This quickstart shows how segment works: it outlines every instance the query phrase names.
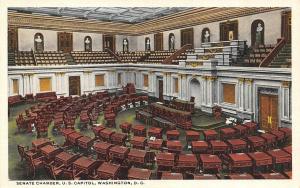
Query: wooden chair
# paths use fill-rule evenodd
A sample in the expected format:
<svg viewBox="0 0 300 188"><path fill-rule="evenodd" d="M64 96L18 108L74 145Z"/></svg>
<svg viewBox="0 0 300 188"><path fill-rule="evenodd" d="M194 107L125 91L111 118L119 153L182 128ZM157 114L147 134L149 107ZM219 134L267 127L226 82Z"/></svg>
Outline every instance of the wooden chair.
<svg viewBox="0 0 300 188"><path fill-rule="evenodd" d="M21 160L22 162L23 160L26 156L26 154L29 155L33 155L35 154L35 150L34 149L30 149L29 151L29 146L26 147L21 145L17 145L19 156L20 154Z"/></svg>
<svg viewBox="0 0 300 188"><path fill-rule="evenodd" d="M66 169L64 169L62 173L64 178L64 179L69 180L81 180L82 178L81 176L83 175L83 171L80 171L77 173L76 174L74 170Z"/></svg>
<svg viewBox="0 0 300 188"><path fill-rule="evenodd" d="M43 160L43 164L45 168L48 172L51 178L55 180L56 180L62 175L63 171L63 169L64 165L57 166L59 167L54 166L54 162L52 162L49 164L44 161Z"/></svg>
<svg viewBox="0 0 300 188"><path fill-rule="evenodd" d="M28 162L28 167L27 176L29 176L29 173L32 172L33 174L32 178L34 179L36 174L36 171L44 168L43 162L44 158L43 156L38 156L37 154L33 155L28 155L30 154L25 153L25 157L27 162Z"/></svg>

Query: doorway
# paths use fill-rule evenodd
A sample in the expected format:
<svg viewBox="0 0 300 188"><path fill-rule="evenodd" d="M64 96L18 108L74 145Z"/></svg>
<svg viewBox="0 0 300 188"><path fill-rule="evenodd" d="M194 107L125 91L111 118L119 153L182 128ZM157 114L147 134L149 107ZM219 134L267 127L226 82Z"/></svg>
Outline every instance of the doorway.
<svg viewBox="0 0 300 188"><path fill-rule="evenodd" d="M260 128L267 131L277 130L278 128L278 95L266 94L259 94L259 116Z"/></svg>
<svg viewBox="0 0 300 188"><path fill-rule="evenodd" d="M199 81L195 78L193 78L190 82L190 97L195 97L195 105L196 107L200 107L201 105L201 99L200 90L201 92L200 88L200 84Z"/></svg>
<svg viewBox="0 0 300 188"><path fill-rule="evenodd" d="M187 28L189 29L185 29L181 30L181 47L187 44L191 44L193 49L194 47L194 35L193 28Z"/></svg>
<svg viewBox="0 0 300 188"><path fill-rule="evenodd" d="M103 50L106 48L110 49L113 53L115 50L115 36L111 35L103 35Z"/></svg>
<svg viewBox="0 0 300 188"><path fill-rule="evenodd" d="M73 37L72 33L62 32L58 32L58 51L69 52L71 52L73 49Z"/></svg>
<svg viewBox="0 0 300 188"><path fill-rule="evenodd" d="M157 51L162 51L163 49L163 33L158 33L154 35L154 50Z"/></svg>
<svg viewBox="0 0 300 188"><path fill-rule="evenodd" d="M229 21L220 23L220 41L227 41L234 40L238 40L238 21L236 20L234 21Z"/></svg>
<svg viewBox="0 0 300 188"><path fill-rule="evenodd" d="M69 79L69 96L74 95L80 96L81 94L80 76L70 76Z"/></svg>

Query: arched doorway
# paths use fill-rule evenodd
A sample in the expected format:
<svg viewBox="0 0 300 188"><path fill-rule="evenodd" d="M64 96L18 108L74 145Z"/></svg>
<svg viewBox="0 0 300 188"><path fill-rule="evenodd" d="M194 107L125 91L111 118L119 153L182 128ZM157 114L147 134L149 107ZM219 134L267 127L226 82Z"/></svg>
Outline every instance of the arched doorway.
<svg viewBox="0 0 300 188"><path fill-rule="evenodd" d="M199 108L200 108L201 104L201 97L200 93L201 91L200 86L200 82L195 78L193 78L190 82L190 97L195 97L195 106Z"/></svg>

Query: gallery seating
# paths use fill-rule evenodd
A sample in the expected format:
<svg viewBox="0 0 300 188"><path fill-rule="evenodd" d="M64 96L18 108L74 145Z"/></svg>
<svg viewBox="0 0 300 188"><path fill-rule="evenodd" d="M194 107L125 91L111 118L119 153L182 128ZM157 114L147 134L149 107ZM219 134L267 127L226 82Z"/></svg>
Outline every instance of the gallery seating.
<svg viewBox="0 0 300 188"><path fill-rule="evenodd" d="M57 99L56 92L44 92L42 93L37 93L35 97L37 99L35 100L41 101L45 101Z"/></svg>
<svg viewBox="0 0 300 188"><path fill-rule="evenodd" d="M61 51L43 51L41 52L34 52L34 55L36 63L38 66L51 65L64 65L68 64L68 63L63 52Z"/></svg>
<svg viewBox="0 0 300 188"><path fill-rule="evenodd" d="M104 64L113 63L117 63L117 60L108 53L109 52L103 51L94 51L90 52L82 51L72 51L71 54L76 64Z"/></svg>
<svg viewBox="0 0 300 188"><path fill-rule="evenodd" d="M21 95L16 95L14 96L9 96L8 99L8 105L11 106L17 104L23 103L25 101Z"/></svg>

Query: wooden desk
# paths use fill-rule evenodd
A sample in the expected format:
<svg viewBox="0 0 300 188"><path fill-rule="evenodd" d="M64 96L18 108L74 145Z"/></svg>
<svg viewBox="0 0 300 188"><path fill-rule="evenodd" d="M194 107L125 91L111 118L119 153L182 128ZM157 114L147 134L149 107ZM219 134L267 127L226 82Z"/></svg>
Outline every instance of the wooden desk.
<svg viewBox="0 0 300 188"><path fill-rule="evenodd" d="M179 99L174 99L176 100L172 100L170 105L171 107L179 110L191 112L191 113L195 111L194 110L195 103L193 102L188 101Z"/></svg>
<svg viewBox="0 0 300 188"><path fill-rule="evenodd" d="M146 128L142 125L137 125L132 128L132 132L134 133L134 136L141 136L146 137Z"/></svg>
<svg viewBox="0 0 300 188"><path fill-rule="evenodd" d="M211 140L215 140L218 139L218 133L214 130L205 130L204 132L203 130L204 139L207 141Z"/></svg>
<svg viewBox="0 0 300 188"><path fill-rule="evenodd" d="M94 133L95 137L99 137L100 132L105 129L105 127L100 125L98 126L94 126L92 129Z"/></svg>
<svg viewBox="0 0 300 188"><path fill-rule="evenodd" d="M109 154L109 152L110 148L114 146L113 144L105 142L95 142L94 146L93 146L95 151L97 154L98 159L102 158L103 159L108 160Z"/></svg>
<svg viewBox="0 0 300 188"><path fill-rule="evenodd" d="M241 174L232 174L228 175L229 180L230 179L243 180L250 179L254 179L254 178L251 174L245 173Z"/></svg>
<svg viewBox="0 0 300 188"><path fill-rule="evenodd" d="M218 179L218 177L214 174L194 174L193 176L195 181L196 180L205 180L214 179Z"/></svg>
<svg viewBox="0 0 300 188"><path fill-rule="evenodd" d="M33 141L32 140L32 145L33 149L37 150L37 151L42 147L47 145L51 145L52 144L50 140L46 138L41 138L37 139Z"/></svg>
<svg viewBox="0 0 300 188"><path fill-rule="evenodd" d="M264 133L259 136L262 137L265 141L268 146L273 145L275 145L277 140L276 141L276 136L272 134L268 133Z"/></svg>
<svg viewBox="0 0 300 188"><path fill-rule="evenodd" d="M291 139L292 135L292 130L290 128L282 127L284 128L279 128L278 130L284 133L285 139Z"/></svg>
<svg viewBox="0 0 300 188"><path fill-rule="evenodd" d="M178 140L180 135L180 132L177 130L170 130L166 132L167 138L169 140Z"/></svg>
<svg viewBox="0 0 300 188"><path fill-rule="evenodd" d="M237 168L243 168L252 167L253 163L252 165L252 161L251 159L247 154L243 153L234 153L236 154L231 154L227 155L229 156L229 169L230 171Z"/></svg>
<svg viewBox="0 0 300 188"><path fill-rule="evenodd" d="M77 171L83 171L86 175L87 173L87 175L92 173L92 172L96 167L96 160L89 158L85 157L81 157L79 158L75 161L73 163L73 168Z"/></svg>
<svg viewBox="0 0 300 188"><path fill-rule="evenodd" d="M183 176L182 173L177 173L167 172L163 172L161 178L163 180L183 180Z"/></svg>
<svg viewBox="0 0 300 188"><path fill-rule="evenodd" d="M100 177L102 179L107 180L111 179L114 180L118 179L118 177L121 167L119 164L114 164L106 162L103 163L98 167L97 172L98 177Z"/></svg>
<svg viewBox="0 0 300 188"><path fill-rule="evenodd" d="M93 145L94 139L91 138L86 136L83 136L81 137L77 140L78 146L86 150L87 150Z"/></svg>
<svg viewBox="0 0 300 188"><path fill-rule="evenodd" d="M269 133L272 134L276 136L277 142L283 142L284 138L285 138L284 133L284 132L278 130L274 130Z"/></svg>
<svg viewBox="0 0 300 188"><path fill-rule="evenodd" d="M221 168L222 162L220 158L216 155L204 154L200 154L200 163L203 170L203 171L208 170L215 170L219 171Z"/></svg>
<svg viewBox="0 0 300 188"><path fill-rule="evenodd" d="M109 153L110 159L113 159L122 160L126 159L129 152L129 148L122 146L114 146L110 148Z"/></svg>
<svg viewBox="0 0 300 188"><path fill-rule="evenodd" d="M116 132L109 129L102 129L104 130L100 131L99 135L100 139L107 142L111 141L111 136Z"/></svg>
<svg viewBox="0 0 300 188"><path fill-rule="evenodd" d="M45 156L47 160L51 160L55 158L55 157L58 153L62 152L62 149L51 145L47 145L42 147L41 146L40 150L43 156Z"/></svg>
<svg viewBox="0 0 300 188"><path fill-rule="evenodd" d="M291 146L287 146L283 148L283 150L291 155L292 155L292 146L290 145Z"/></svg>
<svg viewBox="0 0 300 188"><path fill-rule="evenodd" d="M280 164L287 163L291 163L292 159L292 158L291 154L288 153L281 149L273 149L275 150L271 150L267 152L268 154L272 156L273 162L273 164Z"/></svg>
<svg viewBox="0 0 300 188"><path fill-rule="evenodd" d="M208 143L205 141L192 141L192 145L191 143L192 148L192 152L195 153L207 153L208 151Z"/></svg>
<svg viewBox="0 0 300 188"><path fill-rule="evenodd" d="M237 136L244 137L247 133L247 127L245 126L239 125L237 125L233 127L236 131L237 132Z"/></svg>
<svg viewBox="0 0 300 188"><path fill-rule="evenodd" d="M200 134L199 132L193 131L188 131L184 132L186 133L186 140L187 142L191 141L195 141L199 140Z"/></svg>
<svg viewBox="0 0 300 188"><path fill-rule="evenodd" d="M66 128L68 129L63 129L61 130L61 134L65 137L66 137L70 134L74 133L76 131L74 129Z"/></svg>
<svg viewBox="0 0 300 188"><path fill-rule="evenodd" d="M67 141L74 145L77 145L77 140L83 136L84 135L79 134L81 133L76 132L69 134L67 137Z"/></svg>
<svg viewBox="0 0 300 188"><path fill-rule="evenodd" d="M153 141L149 140L148 142L148 146L152 149L160 150L162 148L163 140L161 139L156 139Z"/></svg>
<svg viewBox="0 0 300 188"><path fill-rule="evenodd" d="M156 127L152 127L148 129L148 137L153 137L161 139L162 137L162 131L164 131L160 128Z"/></svg>
<svg viewBox="0 0 300 188"><path fill-rule="evenodd" d="M245 150L247 149L247 145L246 141L245 141L241 139L230 139L226 141L228 144L230 148L230 150L235 152L236 151L240 151Z"/></svg>
<svg viewBox="0 0 300 188"><path fill-rule="evenodd" d="M255 152L251 153L248 153L249 157L252 159L254 166L254 167L258 167L271 165L273 164L272 159L272 157L264 152Z"/></svg>
<svg viewBox="0 0 300 188"><path fill-rule="evenodd" d="M144 169L131 167L128 171L128 179L131 180L149 180L151 175L151 170L147 169Z"/></svg>
<svg viewBox="0 0 300 188"><path fill-rule="evenodd" d="M173 153L181 153L182 149L182 145L180 141L176 140L177 141L167 141L167 144L168 152Z"/></svg>
<svg viewBox="0 0 300 188"><path fill-rule="evenodd" d="M111 135L111 142L114 144L121 145L125 145L125 140L126 142L127 135L123 133L115 133Z"/></svg>
<svg viewBox="0 0 300 188"><path fill-rule="evenodd" d="M128 154L128 159L130 162L142 165L145 164L146 160L146 151L144 150L131 149L129 153Z"/></svg>
<svg viewBox="0 0 300 188"><path fill-rule="evenodd" d="M79 155L72 154L64 151L60 153L55 156L55 162L59 164L63 164L65 167L69 167L79 156Z"/></svg>
<svg viewBox="0 0 300 188"><path fill-rule="evenodd" d="M162 118L158 117L154 117L152 120L153 127L154 126L159 127L163 129L164 130L168 130L176 128L176 124L172 123L172 122Z"/></svg>
<svg viewBox="0 0 300 188"><path fill-rule="evenodd" d="M175 167L178 167L183 170L184 169L191 169L195 170L197 168L198 162L195 154L180 154L177 162L177 166Z"/></svg>
<svg viewBox="0 0 300 188"><path fill-rule="evenodd" d="M245 123L244 125L247 129L248 134L252 134L252 133L256 132L257 128L257 124L253 122L247 122L249 123Z"/></svg>
<svg viewBox="0 0 300 188"><path fill-rule="evenodd" d="M235 137L236 132L235 129L231 128L223 128L221 129L220 130L220 136L221 140L231 139Z"/></svg>
<svg viewBox="0 0 300 188"><path fill-rule="evenodd" d="M252 150L253 150L264 147L265 145L265 141L262 137L256 136L248 136L247 139L248 143L250 146Z"/></svg>
<svg viewBox="0 0 300 188"><path fill-rule="evenodd" d="M132 125L131 123L126 122L121 124L120 123L120 127L123 133L130 133L130 132Z"/></svg>
<svg viewBox="0 0 300 188"><path fill-rule="evenodd" d="M282 175L284 174L278 173L260 173L259 176L261 179L287 179L286 176Z"/></svg>
<svg viewBox="0 0 300 188"><path fill-rule="evenodd" d="M212 154L219 153L227 153L227 152L229 148L229 147L224 141L218 140L213 140L209 141L209 144L212 151Z"/></svg>
<svg viewBox="0 0 300 188"><path fill-rule="evenodd" d="M173 167L175 163L175 155L172 153L157 153L156 158L157 160L157 164L158 166Z"/></svg>
<svg viewBox="0 0 300 188"><path fill-rule="evenodd" d="M136 119L146 123L148 125L150 125L152 121L152 114L143 110L137 110L136 113Z"/></svg>
<svg viewBox="0 0 300 188"><path fill-rule="evenodd" d="M141 149L145 149L146 143L147 143L147 139L146 137L138 136L133 136L131 140L130 141L131 145L132 143L133 148Z"/></svg>

